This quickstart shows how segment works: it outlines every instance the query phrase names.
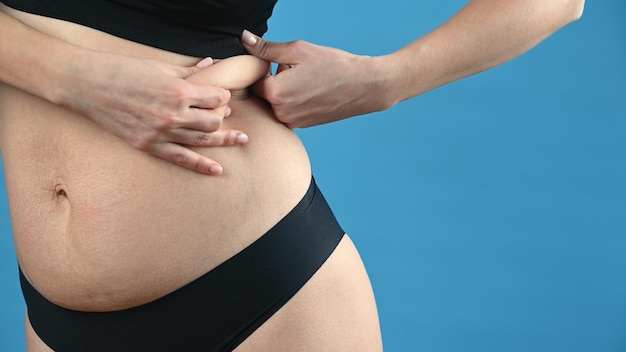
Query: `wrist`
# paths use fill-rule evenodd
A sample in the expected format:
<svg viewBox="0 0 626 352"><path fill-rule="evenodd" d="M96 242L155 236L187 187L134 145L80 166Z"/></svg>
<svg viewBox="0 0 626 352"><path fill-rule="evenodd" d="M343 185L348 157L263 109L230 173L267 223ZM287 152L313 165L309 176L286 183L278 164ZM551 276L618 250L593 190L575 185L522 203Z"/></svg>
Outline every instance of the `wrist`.
<svg viewBox="0 0 626 352"><path fill-rule="evenodd" d="M93 57L96 53L91 51L70 45L64 46L64 50L59 55L55 55L52 59L41 64L46 66L43 70L44 74L42 87L46 90L40 93L45 99L55 104L66 107L72 108L76 99L76 95L82 91L84 92L85 87L81 87L81 83L88 79L86 76L89 71L88 67L95 67L90 63L94 61Z"/></svg>
<svg viewBox="0 0 626 352"><path fill-rule="evenodd" d="M427 38L422 38L407 46L385 57L390 71L391 81L393 84L389 88L394 92L390 93L396 98L396 102L403 101L420 95L452 81L458 74L458 69L459 63L456 55L447 48L435 45Z"/></svg>
<svg viewBox="0 0 626 352"><path fill-rule="evenodd" d="M373 111L381 111L389 109L402 100L397 88L400 69L396 66L388 55L384 56L368 57L363 57L366 66L365 75L368 79L368 89L370 93L370 104L373 104Z"/></svg>
<svg viewBox="0 0 626 352"><path fill-rule="evenodd" d="M382 56L376 57L373 66L376 73L379 96L377 98L388 108L393 106L402 101L412 98L429 90L428 84L432 81L433 72L429 72L426 65L419 59L415 58L415 53L411 54L402 50Z"/></svg>

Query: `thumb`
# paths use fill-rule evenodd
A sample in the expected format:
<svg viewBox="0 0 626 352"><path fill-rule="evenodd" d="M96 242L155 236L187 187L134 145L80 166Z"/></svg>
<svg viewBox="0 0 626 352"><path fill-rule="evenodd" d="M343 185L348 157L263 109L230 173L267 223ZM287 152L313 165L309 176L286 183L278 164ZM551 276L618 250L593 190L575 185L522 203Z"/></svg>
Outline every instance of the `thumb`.
<svg viewBox="0 0 626 352"><path fill-rule="evenodd" d="M253 84L251 88L254 94L273 104L274 103L272 94L271 90L272 90L276 75L269 75L259 80Z"/></svg>
<svg viewBox="0 0 626 352"><path fill-rule="evenodd" d="M278 43L265 40L260 37L255 35L247 30L244 30L241 37L241 42L248 53L266 61L287 64L295 64L292 62L287 62L291 59L287 57L285 50L287 43Z"/></svg>

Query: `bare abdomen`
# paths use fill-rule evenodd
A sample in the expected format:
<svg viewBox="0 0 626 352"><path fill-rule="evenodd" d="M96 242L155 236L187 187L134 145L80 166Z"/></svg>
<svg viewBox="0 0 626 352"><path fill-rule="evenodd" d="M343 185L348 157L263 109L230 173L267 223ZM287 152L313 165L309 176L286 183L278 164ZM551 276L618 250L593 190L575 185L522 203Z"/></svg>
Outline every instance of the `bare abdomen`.
<svg viewBox="0 0 626 352"><path fill-rule="evenodd" d="M150 301L180 287L211 269L245 247L264 233L294 206L306 190L310 179L309 162L301 143L292 131L276 121L267 106L256 98L234 98L231 104L234 113L225 121L224 127L242 129L251 137L248 145L197 149L220 162L226 171L220 176L208 176L195 173L136 150L87 119L8 86L0 86L0 137L16 250L21 267L31 283L51 301L71 309L104 311L125 308ZM237 68L242 72L254 66L245 63Z"/></svg>

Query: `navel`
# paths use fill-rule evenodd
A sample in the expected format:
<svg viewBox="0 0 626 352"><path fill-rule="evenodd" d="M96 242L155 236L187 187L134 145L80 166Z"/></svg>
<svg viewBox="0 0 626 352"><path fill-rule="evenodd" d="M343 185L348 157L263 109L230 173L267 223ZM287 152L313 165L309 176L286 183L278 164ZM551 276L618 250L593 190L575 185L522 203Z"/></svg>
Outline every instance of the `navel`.
<svg viewBox="0 0 626 352"><path fill-rule="evenodd" d="M59 199L67 199L68 197L65 187L62 183L56 183L54 187L54 193L56 198Z"/></svg>

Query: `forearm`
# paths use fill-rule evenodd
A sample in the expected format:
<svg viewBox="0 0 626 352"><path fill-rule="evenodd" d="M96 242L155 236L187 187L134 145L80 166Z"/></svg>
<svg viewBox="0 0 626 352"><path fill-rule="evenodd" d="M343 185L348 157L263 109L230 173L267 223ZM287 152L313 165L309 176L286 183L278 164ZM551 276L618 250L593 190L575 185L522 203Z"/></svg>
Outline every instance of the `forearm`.
<svg viewBox="0 0 626 352"><path fill-rule="evenodd" d="M381 58L387 71L388 88L392 93L392 104L418 95L440 86L499 65L523 53L566 24L579 18L582 13L584 0L473 0L443 25L392 54Z"/></svg>
<svg viewBox="0 0 626 352"><path fill-rule="evenodd" d="M50 101L58 103L64 93L61 90L63 86L62 83L72 76L72 70L77 70L88 55L88 51L72 45L42 33L5 14L0 11L0 70L0 81Z"/></svg>
<svg viewBox="0 0 626 352"><path fill-rule="evenodd" d="M0 11L0 81L44 99L88 118L137 149L203 174L220 174L223 168L216 162L188 147L204 147L238 145L248 141L242 131L220 128L231 94L222 88L192 84L184 79L200 71L200 67L175 65L162 61L87 49L48 35L29 26Z"/></svg>

